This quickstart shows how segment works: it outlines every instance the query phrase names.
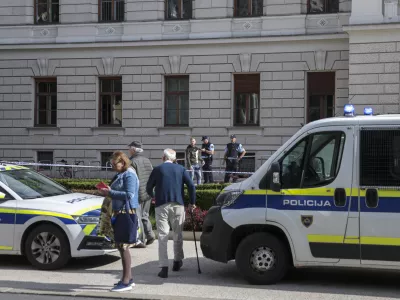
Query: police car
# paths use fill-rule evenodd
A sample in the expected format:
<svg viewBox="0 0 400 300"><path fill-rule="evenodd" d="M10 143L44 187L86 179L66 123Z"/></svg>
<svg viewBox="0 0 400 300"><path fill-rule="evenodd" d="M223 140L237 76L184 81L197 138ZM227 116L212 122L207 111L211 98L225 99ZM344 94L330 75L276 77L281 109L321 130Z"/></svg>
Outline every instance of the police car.
<svg viewBox="0 0 400 300"><path fill-rule="evenodd" d="M269 158L252 176L244 181L225 188L216 199L216 205L210 209L204 221L201 239L201 249L206 258L225 263L234 259L241 274L252 284L273 284L282 279L290 267L311 267L315 266L392 269L400 269L400 115L373 115L370 108L364 109L364 115L356 116L352 105L346 105L344 116L315 121L304 126Z"/></svg>
<svg viewBox="0 0 400 300"><path fill-rule="evenodd" d="M97 229L103 197L70 192L65 188L46 177L26 167L14 165L0 164L0 254L17 255L25 255L32 265L40 269L48 270L60 268L66 264L71 257L81 257L101 255L114 251L106 238L97 236Z"/></svg>

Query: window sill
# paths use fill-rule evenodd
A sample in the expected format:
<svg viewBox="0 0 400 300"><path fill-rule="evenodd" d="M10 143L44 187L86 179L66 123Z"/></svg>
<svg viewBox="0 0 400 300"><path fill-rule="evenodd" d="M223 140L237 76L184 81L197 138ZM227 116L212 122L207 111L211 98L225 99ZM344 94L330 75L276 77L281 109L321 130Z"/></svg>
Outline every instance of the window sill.
<svg viewBox="0 0 400 300"><path fill-rule="evenodd" d="M45 127L35 126L33 127L28 127L26 128L28 131L30 135L44 135L42 134L49 135L55 135L59 133L60 129L59 127Z"/></svg>
<svg viewBox="0 0 400 300"><path fill-rule="evenodd" d="M178 134L187 135L191 135L192 131L192 128L187 126L164 126L166 127L161 127L157 128L160 135Z"/></svg>
<svg viewBox="0 0 400 300"><path fill-rule="evenodd" d="M91 128L92 132L96 135L102 135L111 134L116 135L114 134L120 135L124 135L125 133L125 128L123 127L113 127L109 126L111 127L93 127Z"/></svg>

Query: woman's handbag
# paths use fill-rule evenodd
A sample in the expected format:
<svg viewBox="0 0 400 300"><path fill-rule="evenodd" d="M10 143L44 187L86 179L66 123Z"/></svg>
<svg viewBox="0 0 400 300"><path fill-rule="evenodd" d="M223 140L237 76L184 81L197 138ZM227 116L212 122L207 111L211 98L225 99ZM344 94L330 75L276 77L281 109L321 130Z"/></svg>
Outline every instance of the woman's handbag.
<svg viewBox="0 0 400 300"><path fill-rule="evenodd" d="M138 237L138 219L137 214L131 214L129 210L133 210L132 209L128 200L126 200L125 207L125 213L122 212L122 210L114 217L112 219L112 223L114 235L114 239L116 243L133 244L137 243Z"/></svg>

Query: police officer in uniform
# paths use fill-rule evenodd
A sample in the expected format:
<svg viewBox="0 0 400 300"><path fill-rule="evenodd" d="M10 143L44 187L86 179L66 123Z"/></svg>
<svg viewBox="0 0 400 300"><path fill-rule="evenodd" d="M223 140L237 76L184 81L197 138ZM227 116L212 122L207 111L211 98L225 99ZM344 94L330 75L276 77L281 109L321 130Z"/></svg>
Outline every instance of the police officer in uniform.
<svg viewBox="0 0 400 300"><path fill-rule="evenodd" d="M242 159L246 152L242 145L236 142L236 135L232 134L230 137L231 139L231 143L227 144L225 150L224 159L226 163L226 167L225 171L227 172L225 175L224 181L225 183L229 182L229 178L233 174L229 172L237 172L238 168L239 161ZM233 182L236 182L236 175L233 180Z"/></svg>
<svg viewBox="0 0 400 300"><path fill-rule="evenodd" d="M210 141L209 137L208 136L204 136L203 135L202 140L203 143L201 148L202 156L201 156L204 161L203 170L204 183L213 183L214 181L213 182L212 166L214 151L214 146Z"/></svg>

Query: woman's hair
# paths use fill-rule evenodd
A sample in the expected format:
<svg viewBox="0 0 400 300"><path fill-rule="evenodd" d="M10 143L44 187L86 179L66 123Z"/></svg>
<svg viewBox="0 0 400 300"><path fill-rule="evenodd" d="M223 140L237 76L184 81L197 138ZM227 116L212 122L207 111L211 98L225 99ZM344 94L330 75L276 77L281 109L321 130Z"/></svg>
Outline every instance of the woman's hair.
<svg viewBox="0 0 400 300"><path fill-rule="evenodd" d="M131 165L131 162L127 155L124 152L120 151L115 151L111 157L111 160L115 162L113 163L123 162L124 164L123 170L124 172L128 170Z"/></svg>

